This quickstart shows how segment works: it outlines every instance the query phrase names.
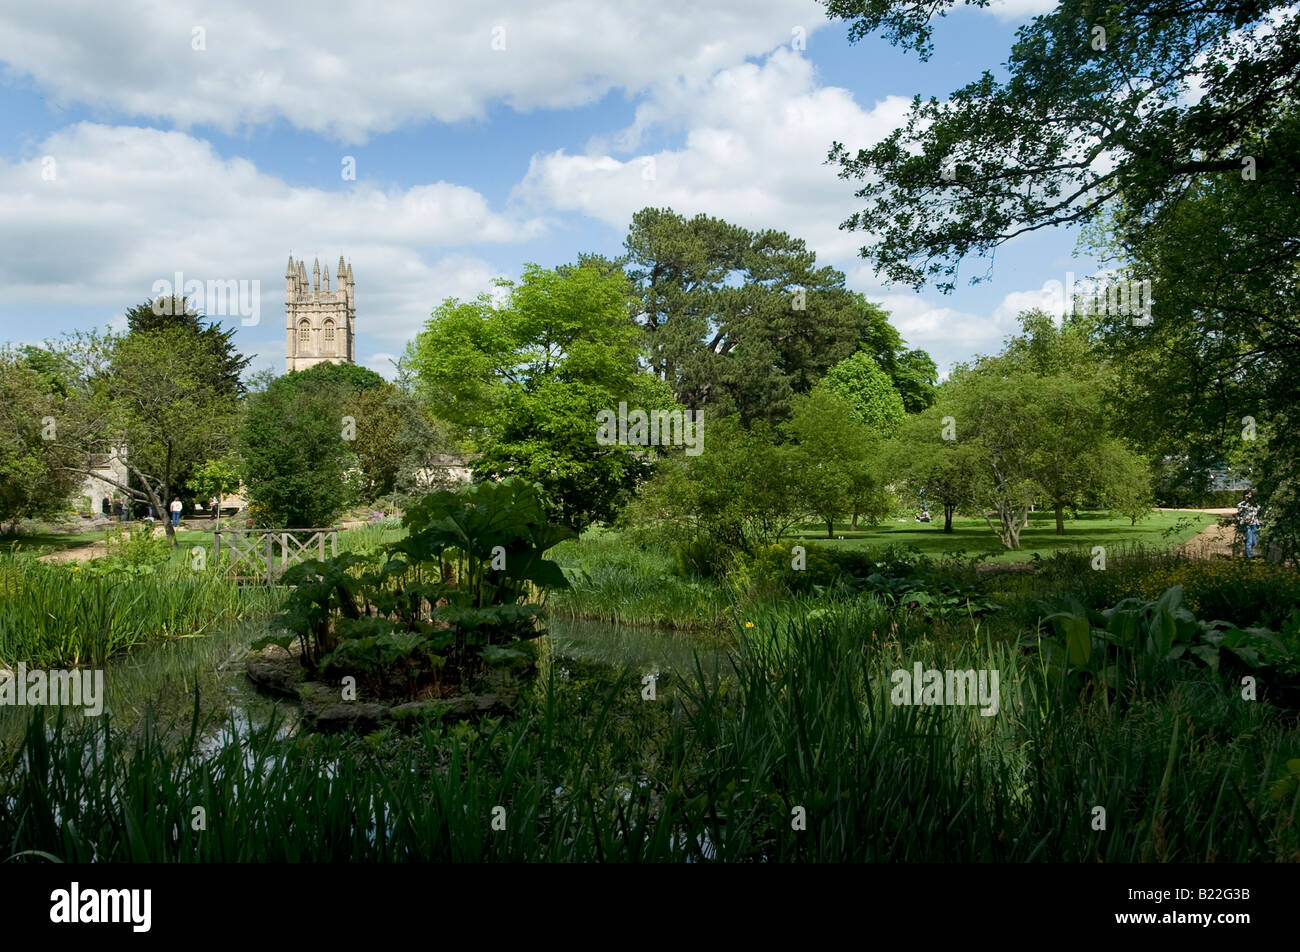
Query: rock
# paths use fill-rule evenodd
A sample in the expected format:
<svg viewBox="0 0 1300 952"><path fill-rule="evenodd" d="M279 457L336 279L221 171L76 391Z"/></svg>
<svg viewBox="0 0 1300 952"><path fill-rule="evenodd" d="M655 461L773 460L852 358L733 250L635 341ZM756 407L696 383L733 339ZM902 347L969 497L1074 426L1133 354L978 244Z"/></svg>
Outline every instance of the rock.
<svg viewBox="0 0 1300 952"><path fill-rule="evenodd" d="M310 720L311 725L317 730L324 733L335 733L349 729L362 733L368 733L379 728L391 720L391 708L382 704L370 702L337 702L320 709ZM308 713L304 708L304 717Z"/></svg>
<svg viewBox="0 0 1300 952"><path fill-rule="evenodd" d="M261 689L280 696L297 699L305 677L301 664L295 659L283 653L281 657L267 657L266 654L250 656L246 662L246 677Z"/></svg>
<svg viewBox="0 0 1300 952"><path fill-rule="evenodd" d="M419 701L343 701L341 685L308 680L297 654L273 645L260 652L250 655L245 663L247 677L260 689L277 696L294 699L300 703L303 724L309 728L328 733L351 729L363 734L385 726L414 727L428 719L464 720L510 712L518 695L518 681L507 675L494 673L489 683L493 690L482 694L467 693L449 698L438 698Z"/></svg>

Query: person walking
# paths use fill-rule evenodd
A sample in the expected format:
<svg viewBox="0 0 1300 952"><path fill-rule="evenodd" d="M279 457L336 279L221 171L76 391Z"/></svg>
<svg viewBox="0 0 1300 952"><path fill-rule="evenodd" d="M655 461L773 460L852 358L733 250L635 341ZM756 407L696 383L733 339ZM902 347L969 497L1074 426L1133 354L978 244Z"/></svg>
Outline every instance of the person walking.
<svg viewBox="0 0 1300 952"><path fill-rule="evenodd" d="M217 520L219 511L218 508L218 500L216 496L212 496L209 500L209 506L211 513L211 518L214 522Z"/></svg>
<svg viewBox="0 0 1300 952"><path fill-rule="evenodd" d="M1260 524L1259 517L1260 509L1253 501L1253 490L1249 490L1238 505L1237 510L1237 522L1244 532L1245 540L1245 557L1249 559L1254 557L1254 550L1257 543Z"/></svg>
<svg viewBox="0 0 1300 952"><path fill-rule="evenodd" d="M171 517L173 529L177 528L182 510L182 504L178 497L172 500L170 507Z"/></svg>
<svg viewBox="0 0 1300 952"><path fill-rule="evenodd" d="M114 498L112 505L112 513L114 517L119 523L123 521L123 504L120 498Z"/></svg>
<svg viewBox="0 0 1300 952"><path fill-rule="evenodd" d="M111 514L111 505L109 496L105 495L102 500L101 505L102 513L105 518L109 517Z"/></svg>

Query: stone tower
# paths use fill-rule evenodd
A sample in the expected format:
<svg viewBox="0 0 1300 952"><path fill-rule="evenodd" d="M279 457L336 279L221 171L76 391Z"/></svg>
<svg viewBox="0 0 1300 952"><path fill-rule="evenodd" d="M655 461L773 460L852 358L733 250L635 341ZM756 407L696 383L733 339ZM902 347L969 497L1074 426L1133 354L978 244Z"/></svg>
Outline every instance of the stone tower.
<svg viewBox="0 0 1300 952"><path fill-rule="evenodd" d="M324 270L323 277L318 259L314 262L310 287L304 262L290 256L286 272L286 371L302 370L322 362L355 363L355 311L354 284L351 266L340 256L336 273L336 288L331 292L328 265Z"/></svg>

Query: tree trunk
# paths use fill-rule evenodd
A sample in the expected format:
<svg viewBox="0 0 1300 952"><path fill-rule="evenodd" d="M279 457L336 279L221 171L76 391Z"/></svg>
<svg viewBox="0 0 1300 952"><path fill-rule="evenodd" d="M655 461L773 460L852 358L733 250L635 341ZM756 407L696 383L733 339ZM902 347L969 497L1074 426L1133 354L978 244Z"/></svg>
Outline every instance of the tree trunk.
<svg viewBox="0 0 1300 952"><path fill-rule="evenodd" d="M1065 535L1065 530L1063 516L1063 503L1057 502L1055 506L1056 534L1061 535Z"/></svg>
<svg viewBox="0 0 1300 952"><path fill-rule="evenodd" d="M852 516L851 527L851 531L856 531L858 527L858 522L859 514L855 510Z"/></svg>
<svg viewBox="0 0 1300 952"><path fill-rule="evenodd" d="M955 509L955 505L944 505L944 533L953 533L952 521Z"/></svg>
<svg viewBox="0 0 1300 952"><path fill-rule="evenodd" d="M827 539L834 539L834 523L832 519L826 522L828 532Z"/></svg>

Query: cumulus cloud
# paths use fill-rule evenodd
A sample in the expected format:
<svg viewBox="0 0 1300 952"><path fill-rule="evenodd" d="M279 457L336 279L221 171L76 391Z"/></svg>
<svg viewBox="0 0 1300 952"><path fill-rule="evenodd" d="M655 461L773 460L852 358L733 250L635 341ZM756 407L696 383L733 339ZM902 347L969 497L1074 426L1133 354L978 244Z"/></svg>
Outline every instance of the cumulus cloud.
<svg viewBox="0 0 1300 952"><path fill-rule="evenodd" d="M699 78L790 41L796 26L806 35L827 24L824 8L814 0L713 0L704 8L694 0L503 0L489 5L388 2L379 9L368 3L252 2L248 0L121 0L111 5L48 0L0 8L0 56L11 76L29 77L57 103L82 103L145 119L162 119L184 127L208 123L223 129L279 121L350 142L409 123L433 119L449 122L483 117L489 104L500 101L518 110L573 107L593 103L614 89L634 94L668 76Z"/></svg>
<svg viewBox="0 0 1300 952"><path fill-rule="evenodd" d="M208 143L180 132L81 123L49 136L29 159L0 163L0 284L6 288L4 308L15 312L26 305L98 308L112 301L116 313L147 298L157 280L173 281L177 271L187 279L262 282L258 330L244 329L239 339L275 339L273 354L283 354L283 274L290 251L310 264L317 255L332 274L341 253L351 262L357 287L359 334L394 347L410 338L444 296L471 297L490 286L495 271L486 262L453 250L462 244L524 241L545 234L540 218L518 218L493 210L481 194L467 187L443 182L387 191L363 184L341 191L292 186L240 158L224 159Z"/></svg>
<svg viewBox="0 0 1300 952"><path fill-rule="evenodd" d="M575 155L562 150L534 157L515 197L540 207L579 212L623 229L636 210L647 205L668 206L683 214L707 213L752 228L779 228L805 240L821 257L844 264L852 260L863 237L837 229L851 209L851 190L824 161L831 141L840 140L855 148L876 142L903 121L909 101L892 95L865 109L843 88L818 86L812 63L790 50L777 50L761 64L748 63L723 70L701 83L678 82L658 87L638 109L631 127L594 143L596 151ZM618 145L634 147L651 128L686 129L684 146L620 158L612 153Z"/></svg>

